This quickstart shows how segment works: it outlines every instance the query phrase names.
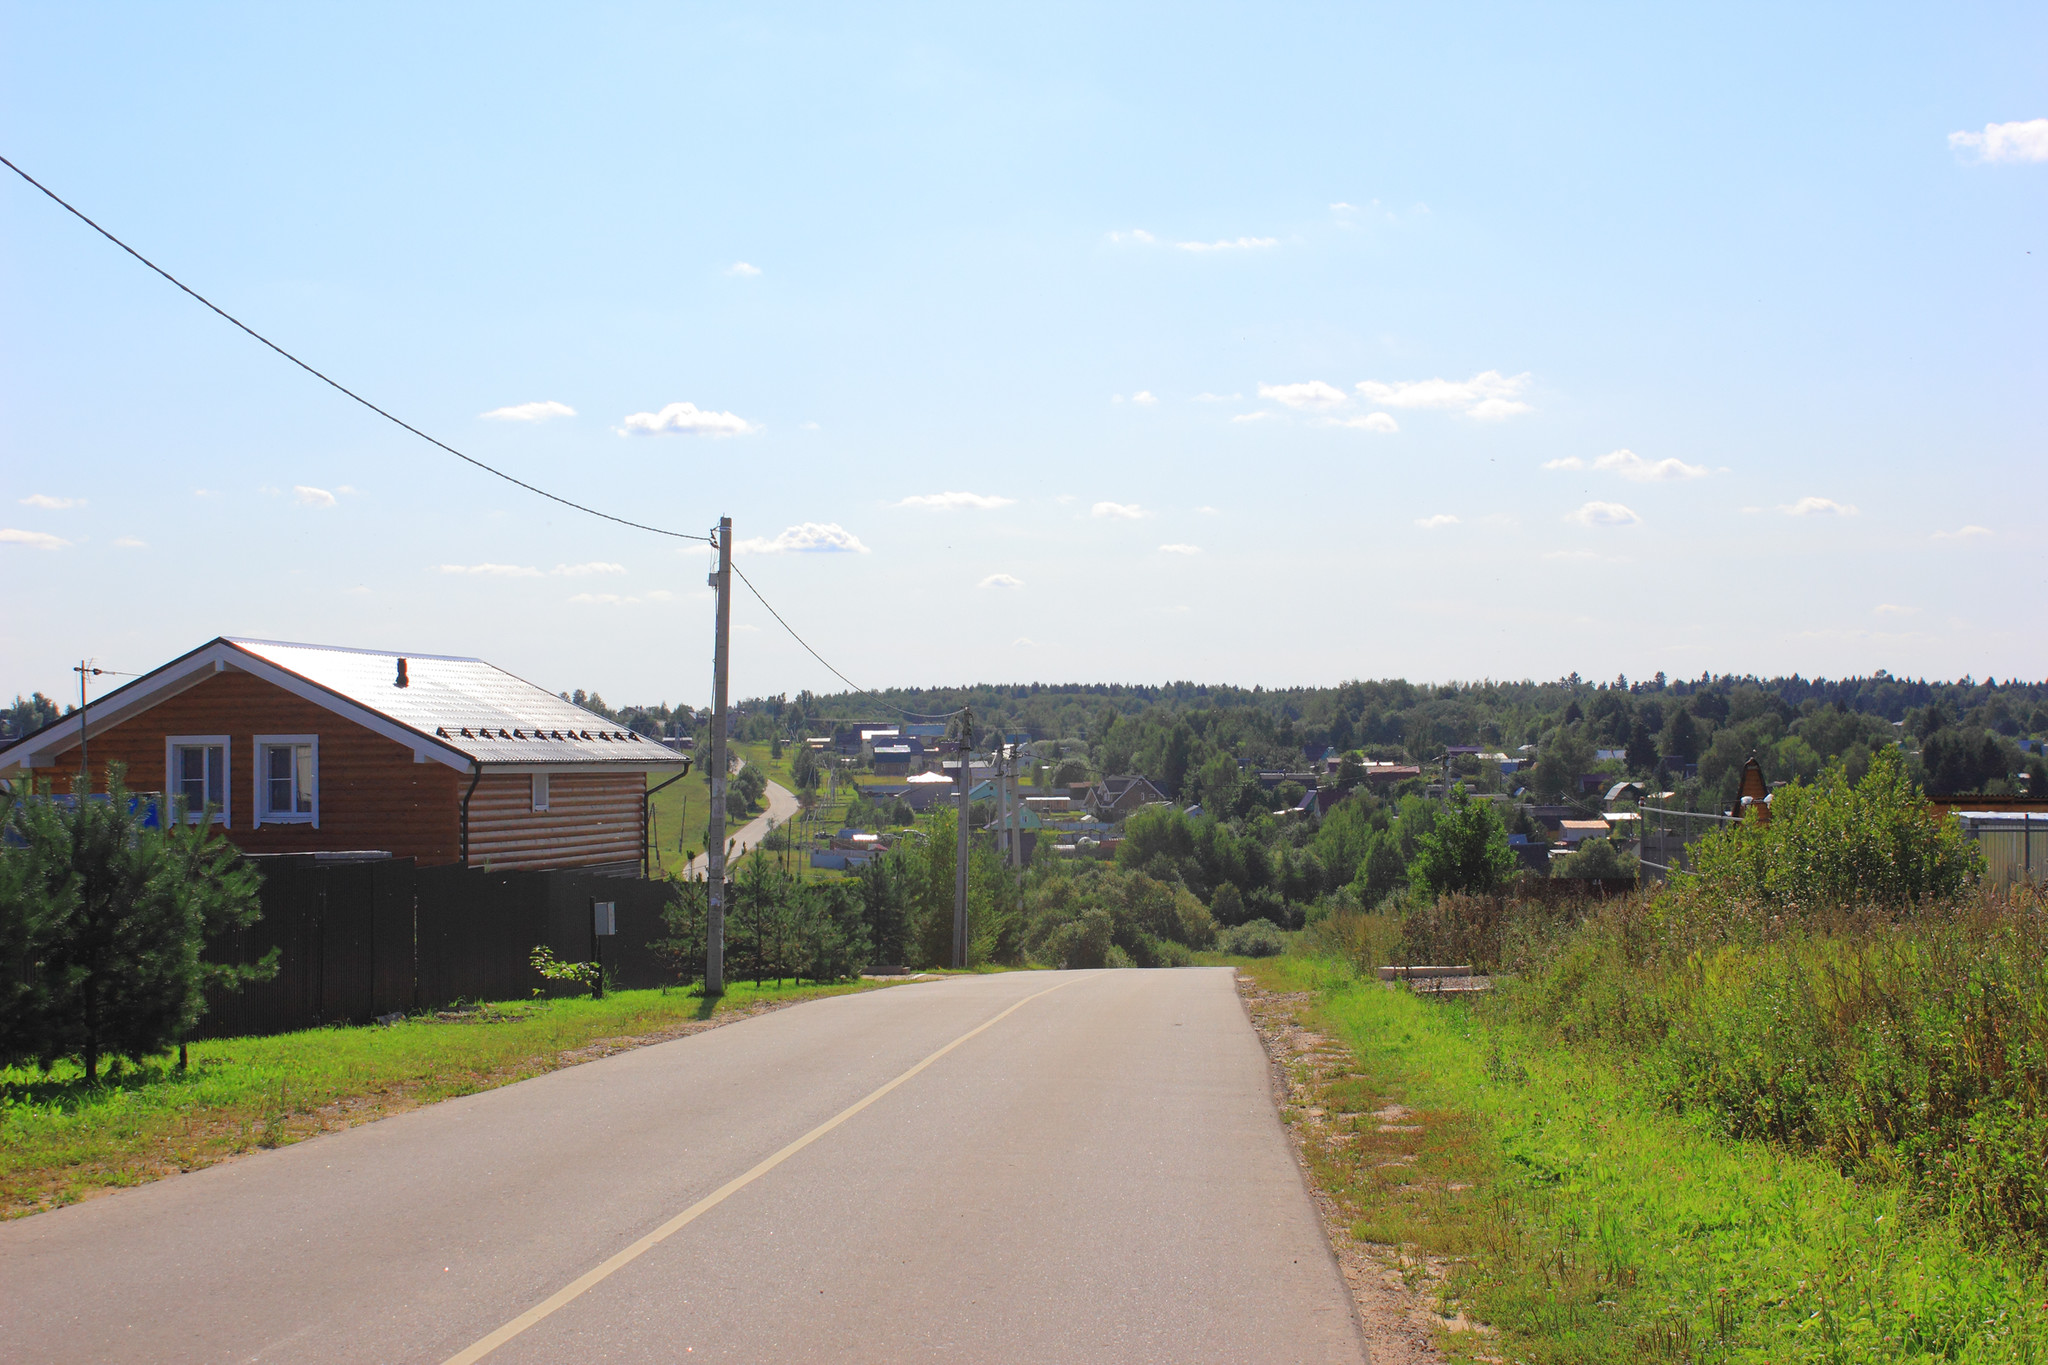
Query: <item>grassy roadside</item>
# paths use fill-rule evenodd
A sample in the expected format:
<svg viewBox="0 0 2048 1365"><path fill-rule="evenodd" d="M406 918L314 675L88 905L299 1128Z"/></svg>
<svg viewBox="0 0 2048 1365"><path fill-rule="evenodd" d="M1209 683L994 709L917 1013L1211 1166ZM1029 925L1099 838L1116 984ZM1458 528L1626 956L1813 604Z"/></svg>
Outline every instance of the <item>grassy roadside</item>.
<svg viewBox="0 0 2048 1365"><path fill-rule="evenodd" d="M272 1037L217 1040L191 1044L188 1070L181 1075L170 1061L131 1068L90 1090L68 1062L46 1076L32 1068L0 1069L0 1216L18 1216L216 1162L254 1149L279 1146L451 1097L500 1086L620 1050L674 1037L801 1000L874 988L887 983L865 981L825 986L732 985L715 1006L680 990L617 991L604 998L517 1002L407 1020L391 1027L316 1029Z"/></svg>
<svg viewBox="0 0 2048 1365"><path fill-rule="evenodd" d="M1536 1362L1676 1361L2027 1361L2048 1358L2048 1311L2038 1266L1962 1247L1947 1224L1917 1221L1897 1186L1855 1184L1824 1163L1759 1144L1726 1140L1661 1109L1632 1077L1454 1001L1426 1000L1359 980L1335 964L1294 956L1238 964L1267 997L1252 1007L1290 1015L1308 1035L1340 1042L1350 1055L1340 1064L1296 1063L1309 1100L1290 1111L1312 1173L1355 1238L1441 1298L1444 1315L1478 1330L1438 1333L1450 1359Z"/></svg>

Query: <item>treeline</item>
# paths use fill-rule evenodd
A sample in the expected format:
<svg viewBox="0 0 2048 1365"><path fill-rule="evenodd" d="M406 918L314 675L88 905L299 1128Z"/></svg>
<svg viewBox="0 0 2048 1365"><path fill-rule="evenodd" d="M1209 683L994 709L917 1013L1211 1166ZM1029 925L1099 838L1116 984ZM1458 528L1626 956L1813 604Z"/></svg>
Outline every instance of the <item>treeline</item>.
<svg viewBox="0 0 2048 1365"><path fill-rule="evenodd" d="M1692 781L1686 796L1708 806L1728 804L1750 754L1757 754L1771 780L1810 778L1837 761L1859 777L1877 749L1904 744L1911 774L1931 792L2019 789L2021 774L2034 773L2034 791L2048 790L2048 771L2016 741L2048 735L2048 684L1997 680L1936 682L1880 674L1839 680L1725 675L1592 683L1574 675L1560 680L1419 685L1400 680L1360 681L1329 688L1253 689L1178 683L1162 686L1016 684L749 700L739 725L748 737L828 733L845 719L880 719L899 711L941 715L971 705L978 732L1027 733L1042 741L1073 741L1086 761L1066 776L1142 773L1178 802L1209 801L1242 770L1298 771L1333 750L1370 759L1434 765L1455 745L1535 759L1533 768L1500 782L1481 765L1466 760L1460 775L1476 787L1556 800L1577 797L1584 775L1639 776L1669 787Z"/></svg>

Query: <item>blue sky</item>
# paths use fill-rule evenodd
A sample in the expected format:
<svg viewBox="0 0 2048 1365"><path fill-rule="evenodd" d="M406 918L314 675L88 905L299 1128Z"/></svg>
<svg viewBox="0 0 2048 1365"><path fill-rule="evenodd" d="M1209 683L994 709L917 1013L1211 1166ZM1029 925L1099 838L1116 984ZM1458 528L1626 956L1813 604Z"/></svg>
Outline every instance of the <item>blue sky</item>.
<svg viewBox="0 0 2048 1365"><path fill-rule="evenodd" d="M636 519L694 531L733 515L747 573L820 651L862 683L1195 679L1256 683L1749 671L2042 677L2048 233L2048 12L2038 6L1527 10L1517 7L903 9L853 17L841 8L50 7L7 4L0 46L0 151L229 311L418 426L519 476ZM77 657L140 671L220 633L484 656L554 688L597 687L613 700L708 701L710 607L701 555L535 501L359 410L205 312L10 176L0 194L0 693L70 687ZM742 594L733 669L739 693L838 686Z"/></svg>

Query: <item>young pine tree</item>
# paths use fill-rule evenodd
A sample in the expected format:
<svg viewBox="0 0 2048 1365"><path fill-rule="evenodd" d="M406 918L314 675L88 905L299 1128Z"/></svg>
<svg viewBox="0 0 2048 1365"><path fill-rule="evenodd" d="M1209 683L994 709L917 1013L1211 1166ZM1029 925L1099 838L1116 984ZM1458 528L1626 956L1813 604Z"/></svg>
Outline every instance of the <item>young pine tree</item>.
<svg viewBox="0 0 2048 1365"><path fill-rule="evenodd" d="M257 874L203 819L189 824L179 804L163 829L144 828L145 804L129 798L119 768L111 768L105 801L79 799L68 810L37 796L14 802L7 819L20 844L0 856L9 865L0 880L0 948L20 945L28 971L0 1006L0 1065L34 1060L46 1070L63 1057L77 1058L89 1083L97 1080L103 1057L136 1059L162 1052L188 1037L205 1009L205 991L275 974L275 950L258 965L236 966L205 961L207 937L252 924L258 917Z"/></svg>

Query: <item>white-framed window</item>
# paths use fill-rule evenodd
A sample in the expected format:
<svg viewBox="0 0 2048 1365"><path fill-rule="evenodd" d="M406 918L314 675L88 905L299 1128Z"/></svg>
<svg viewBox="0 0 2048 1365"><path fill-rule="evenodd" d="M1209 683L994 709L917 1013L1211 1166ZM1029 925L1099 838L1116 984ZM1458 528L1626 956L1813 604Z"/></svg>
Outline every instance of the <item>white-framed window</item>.
<svg viewBox="0 0 2048 1365"><path fill-rule="evenodd" d="M305 823L319 826L318 737L314 735L259 735L254 737L255 797L254 827L269 823Z"/></svg>
<svg viewBox="0 0 2048 1365"><path fill-rule="evenodd" d="M533 812L540 813L549 811L549 773L533 773L531 777L531 808Z"/></svg>
<svg viewBox="0 0 2048 1365"><path fill-rule="evenodd" d="M212 823L230 827L228 765L230 742L228 735L174 735L166 737L166 798L183 798L188 823L196 823L210 810Z"/></svg>

